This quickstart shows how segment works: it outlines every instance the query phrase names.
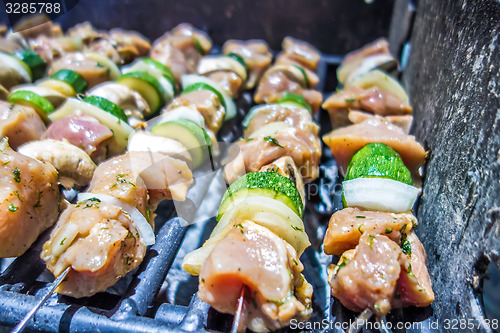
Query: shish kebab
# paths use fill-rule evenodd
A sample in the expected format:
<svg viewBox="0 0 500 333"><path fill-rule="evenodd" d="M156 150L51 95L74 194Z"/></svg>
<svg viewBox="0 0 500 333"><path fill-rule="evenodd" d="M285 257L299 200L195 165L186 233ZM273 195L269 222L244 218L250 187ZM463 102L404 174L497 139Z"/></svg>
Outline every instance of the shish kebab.
<svg viewBox="0 0 500 333"><path fill-rule="evenodd" d="M75 146L78 145L91 154L96 162L123 152L127 147L128 135L133 132L131 127L127 124L119 106L103 98L95 98L91 100L82 101L74 99L67 100L61 107L47 117L48 110L37 108L37 103L31 99L22 105L6 103L2 109L7 118L1 125L3 135L13 139L16 145L37 138L45 128L40 116L45 114L45 120L51 121L50 117L55 120L44 134L50 137L50 133L55 133L59 135L56 139L65 140L58 142L46 140L32 142L20 148L20 151L28 155L54 164L59 173L63 185L70 187L75 183L82 186L87 185L93 173L95 166L86 153ZM58 207L52 209L54 218L44 221L47 225L42 228L36 227L26 229L33 232L33 236L5 244L25 244L14 251L6 249L4 256L16 256L22 254L32 243L41 231L54 222L58 212ZM77 72L66 70L73 75L66 77L52 78L48 81L58 82L60 86L84 86L76 83L86 83ZM44 195L42 191L34 189L34 193L29 195L35 197L35 201L40 202ZM19 197L19 202L12 205L13 209L4 211L11 214L14 209L28 204ZM73 63L73 68L84 74L88 69L84 66L80 67ZM73 154L80 162L76 165L64 154ZM92 152L104 150L104 154L93 155ZM108 136L99 135L103 130L109 132ZM6 225L4 229L8 235L10 230L7 226L13 223ZM186 150L181 143L176 144L181 147L180 151ZM111 153L110 146L118 147ZM145 75L148 68L141 67ZM56 126L56 130L51 131L51 126ZM176 140L170 140L171 145L175 144ZM151 66L153 74L156 66ZM64 141L70 141L76 145L72 145ZM81 113L86 117L82 121ZM29 177L29 172L22 175ZM42 101L44 96L38 96ZM20 193L16 189L13 193ZM51 207L45 204L44 208ZM185 26L185 29L193 29ZM189 153L186 158L190 159Z"/></svg>
<svg viewBox="0 0 500 333"><path fill-rule="evenodd" d="M386 40L378 40L348 55L337 71L338 78L345 88L334 93L322 105L330 114L334 130L323 137L323 141L329 146L341 172L345 176L343 184L343 199L344 209L336 212L331 217L324 241L324 253L340 257L338 264L329 266L329 277L332 293L344 306L353 311L362 313L358 318L366 321L373 315L384 320L386 314L393 308L409 306L426 307L434 301L431 280L426 267L425 251L414 230L418 223L412 209L420 190L412 185L421 183L418 168L425 162L426 152L413 136L407 134L412 121L411 110L406 93L399 83L379 68L388 69L395 60L390 56ZM356 324L349 329L351 333L361 328Z"/></svg>
<svg viewBox="0 0 500 333"><path fill-rule="evenodd" d="M304 267L298 258L310 244L301 219L305 202L303 183L318 176L313 170L318 167L320 150L317 125L313 123L310 105L299 95L291 95L287 88L268 86L269 76L276 75L289 84L294 92L303 92L306 70L298 70L293 60L285 64L281 63L268 69L261 80L257 90L276 99L276 103L256 106L250 110L244 121L244 138L237 142L230 151L224 173L227 181L231 184L223 198L217 216L218 224L202 247L188 254L183 261L183 268L190 273L199 276L198 296L220 312L235 314L234 329L246 327L257 332L274 330L287 326L293 318L306 321L312 313L311 303L312 287L301 274ZM288 38L283 43L284 49L282 59L302 56L306 59L319 59L319 53L306 43ZM289 78L294 69L302 76ZM313 61L308 70L315 71L317 63ZM249 149L236 150L247 144L251 145Z"/></svg>

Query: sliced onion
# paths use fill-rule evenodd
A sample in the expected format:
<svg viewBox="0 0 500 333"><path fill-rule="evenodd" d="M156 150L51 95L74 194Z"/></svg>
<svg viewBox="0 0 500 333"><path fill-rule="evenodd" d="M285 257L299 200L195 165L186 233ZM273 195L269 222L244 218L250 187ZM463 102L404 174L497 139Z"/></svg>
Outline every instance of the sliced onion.
<svg viewBox="0 0 500 333"><path fill-rule="evenodd" d="M411 210L419 194L419 189L395 180L382 178L358 178L343 182L343 194L348 207L358 207L370 210L375 210L386 211L396 213L405 212Z"/></svg>
<svg viewBox="0 0 500 333"><path fill-rule="evenodd" d="M136 208L129 204L112 196L107 195L103 194L87 193L79 193L78 196L78 201L84 201L93 198L99 199L100 201L116 206L120 208L131 216L131 220L135 225L142 239L146 245L151 245L155 243L155 237L154 232L151 226L144 216Z"/></svg>
<svg viewBox="0 0 500 333"><path fill-rule="evenodd" d="M267 228L285 240L292 245L300 256L303 252L310 244L308 237L305 231L303 222L295 212L282 202L265 196L248 196L234 201L227 209L218 223L213 230L209 240L206 240L208 244L219 236L224 235L227 228L237 224L243 219L247 219Z"/></svg>

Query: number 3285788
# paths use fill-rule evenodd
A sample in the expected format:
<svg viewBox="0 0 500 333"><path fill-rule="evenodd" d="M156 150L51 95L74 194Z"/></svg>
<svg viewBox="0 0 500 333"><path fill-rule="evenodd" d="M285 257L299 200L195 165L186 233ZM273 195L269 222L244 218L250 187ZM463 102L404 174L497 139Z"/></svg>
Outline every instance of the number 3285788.
<svg viewBox="0 0 500 333"><path fill-rule="evenodd" d="M485 319L467 319L464 318L460 319L444 319L444 329L449 330L477 329L482 328L489 329L493 329L497 330L499 326L499 322L498 319L491 319L493 320Z"/></svg>
<svg viewBox="0 0 500 333"><path fill-rule="evenodd" d="M61 3L47 3L43 2L31 3L26 3L16 2L14 3L6 3L6 13L9 14L13 13L14 14L30 14L43 13L50 14L55 13L57 14L61 12Z"/></svg>

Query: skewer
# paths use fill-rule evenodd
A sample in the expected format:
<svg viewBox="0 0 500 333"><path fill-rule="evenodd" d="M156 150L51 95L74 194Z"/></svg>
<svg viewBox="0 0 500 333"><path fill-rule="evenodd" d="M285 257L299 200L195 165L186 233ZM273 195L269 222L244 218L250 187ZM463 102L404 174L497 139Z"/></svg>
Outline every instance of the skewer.
<svg viewBox="0 0 500 333"><path fill-rule="evenodd" d="M67 267L63 272L52 284L49 289L43 297L35 306L23 319L10 333L17 333L22 332L29 321L34 315L42 305L43 305L65 278L70 271L71 267Z"/></svg>
<svg viewBox="0 0 500 333"><path fill-rule="evenodd" d="M372 317L373 313L369 308L366 308L356 319L351 325L347 333L357 333L364 327L368 320Z"/></svg>
<svg viewBox="0 0 500 333"><path fill-rule="evenodd" d="M240 328L241 321L243 308L245 292L245 287L246 286L242 285L241 293L239 298L238 299L238 305L237 310L234 316L233 323L232 321L231 333L238 333L243 331L243 327Z"/></svg>
<svg viewBox="0 0 500 333"><path fill-rule="evenodd" d="M387 320L385 316L383 316L377 320L381 323L380 330L381 333L392 333L392 330L389 328L388 328L386 324Z"/></svg>

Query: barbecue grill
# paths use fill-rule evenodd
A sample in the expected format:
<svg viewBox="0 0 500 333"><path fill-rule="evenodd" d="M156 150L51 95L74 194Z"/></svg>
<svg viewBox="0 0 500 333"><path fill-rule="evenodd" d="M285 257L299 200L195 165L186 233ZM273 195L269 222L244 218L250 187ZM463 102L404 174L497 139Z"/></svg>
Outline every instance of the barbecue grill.
<svg viewBox="0 0 500 333"><path fill-rule="evenodd" d="M266 40L275 51L284 36L289 35L306 40L324 52L318 73L321 80L318 89L328 95L337 87L335 72L345 53L381 36L388 35L393 53L401 57L402 80L407 88L415 111L412 131L431 153L425 168L425 182L417 213L420 224L417 232L427 251L429 269L437 299L431 307L396 309L386 318L391 322L420 323L392 332L426 332L453 331L453 326L444 326L445 320L474 319L476 324L479 320L499 318L498 303L495 311L494 296L500 293L497 270L500 265L500 159L500 101L498 97L499 65L500 4L496 1L443 1L421 0L415 3L409 0L362 2L281 0L245 2L221 0L206 2L192 0L181 2L156 0L140 1L97 1L83 0L57 20L65 28L87 19L99 28L121 27L138 31L153 39L177 24L185 21L207 31L217 46L231 38L245 39L260 38ZM163 202L157 210L156 226L157 242L151 247L140 267L123 278L113 287L90 298L76 299L55 294L39 310L27 327L34 331L167 332L229 331L233 316L219 314L197 298L197 279L180 269L183 256L203 244L215 224L215 218L189 225L172 202ZM312 245L302 256L305 277L314 287L312 324L328 321L329 325L303 326L314 331L339 332L344 331L333 323L351 322L356 316L331 297L325 270L333 258L323 254L320 247L330 215L341 207L338 171L327 147L323 152L320 178L305 188L309 198L304 220ZM0 278L0 323L7 330L19 322L36 303L52 279L39 256L43 244L49 237L49 230L22 256L12 261L3 260ZM204 216L214 216L225 188L218 172L220 161L213 161L212 169L200 171L188 195L191 206L203 209ZM219 141L230 143L241 135L241 120L251 106L252 94L245 91L238 101L238 116L221 128ZM320 112L321 135L329 131L330 122L325 112ZM473 329L457 325L459 331L492 332L485 328Z"/></svg>

